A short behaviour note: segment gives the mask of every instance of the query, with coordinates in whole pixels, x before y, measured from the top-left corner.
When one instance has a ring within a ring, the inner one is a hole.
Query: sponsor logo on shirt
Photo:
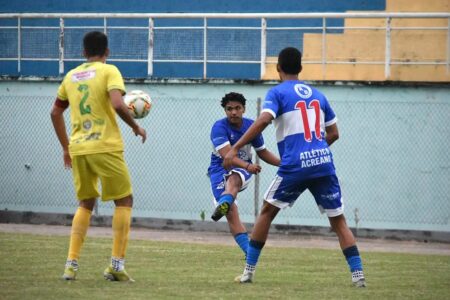
[[[79,72],[72,74],[71,81],[74,82],[85,81],[94,78],[96,75],[96,71],[94,70],[89,70],[85,71]]]
[[[327,163],[332,163],[332,159],[330,153],[331,153],[329,149],[327,148],[323,148],[325,149],[314,149],[310,151],[305,151],[300,153],[300,157],[301,165],[302,168],[306,168],[316,166]]]

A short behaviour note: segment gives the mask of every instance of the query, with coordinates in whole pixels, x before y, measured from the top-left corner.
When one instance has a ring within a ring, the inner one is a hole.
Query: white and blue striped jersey
[[[281,160],[280,171],[289,173],[294,172],[306,179],[320,177],[335,174],[335,169],[331,152],[325,139],[325,127],[336,123],[337,119],[327,99],[321,92],[298,80],[288,80],[270,89],[266,96],[262,112],[269,112],[274,118],[274,124],[276,131],[276,139]]]
[[[212,143],[213,149],[211,156],[211,162],[208,171],[209,174],[219,172],[224,172],[225,170],[222,165],[223,160],[218,151],[227,145],[233,146],[244,134],[253,123],[254,121],[247,118],[243,118],[242,126],[239,128],[232,127],[227,118],[223,118],[215,122],[211,130],[210,138]],[[251,147],[253,146],[256,151],[260,151],[266,148],[262,134],[259,134],[251,143],[246,145],[239,150],[238,157],[243,160],[249,162],[252,160]]]

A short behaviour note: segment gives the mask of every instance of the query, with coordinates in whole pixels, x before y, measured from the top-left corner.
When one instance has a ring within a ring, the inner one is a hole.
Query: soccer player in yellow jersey
[[[107,57],[109,53],[107,36],[100,32],[94,31],[86,34],[83,39],[84,55],[88,61],[68,72],[58,90],[57,96],[51,112],[51,117],[56,134],[63,149],[63,160],[66,168],[72,168],[75,189],[79,202],[79,206],[73,218],[68,256],[65,267],[63,279],[74,280],[78,269],[78,261],[80,253],[89,225],[91,216],[96,200],[100,195],[97,188],[99,178],[102,186],[102,201],[114,200],[115,209],[112,221],[113,239],[111,265],[105,269],[104,274],[105,279],[116,281],[134,281],[124,269],[124,261],[130,227],[133,200],[130,176],[123,156],[124,146],[116,118],[116,112],[122,120],[132,128],[134,134],[142,138],[143,143],[146,139],[146,131],[135,122],[123,101],[122,96],[126,93],[122,75],[116,67],[105,63]],[[71,131],[70,140],[67,136],[63,113],[70,106]]]

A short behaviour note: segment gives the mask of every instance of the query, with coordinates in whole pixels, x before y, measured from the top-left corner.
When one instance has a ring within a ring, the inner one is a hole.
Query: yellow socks
[[[117,258],[124,258],[128,242],[128,238],[130,229],[131,219],[131,211],[132,211],[131,207],[118,206],[115,209],[112,221],[113,235],[113,240],[112,257]]]
[[[73,219],[72,224],[70,243],[68,256],[68,260],[78,260],[80,253],[89,225],[90,225],[91,211],[82,207],[78,207],[78,208]]]
[[[112,257],[117,258],[124,258],[127,247],[131,221],[131,207],[124,207],[120,206],[115,208],[115,209],[112,221],[113,235],[113,240]],[[68,256],[67,260],[78,260],[79,258],[81,249],[83,244],[90,224],[90,220],[92,212],[89,210],[82,207],[79,207],[76,212],[72,222],[71,236]]]

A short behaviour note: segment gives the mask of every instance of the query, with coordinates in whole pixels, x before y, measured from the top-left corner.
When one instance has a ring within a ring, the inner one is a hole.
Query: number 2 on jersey
[[[312,138],[312,135],[309,123],[306,102],[304,101],[298,101],[295,105],[296,109],[300,110],[301,114],[301,118],[303,123],[304,131],[304,137],[307,142],[311,142]],[[313,109],[314,109],[315,120],[314,129],[316,139],[321,140],[322,140],[322,138],[320,130],[320,103],[317,99],[310,101],[308,108]]]
[[[79,105],[81,115],[90,114],[91,112],[91,107],[85,103],[87,100],[89,96],[89,89],[88,85],[84,84],[80,84],[78,88],[78,89],[82,94],[82,98]]]

